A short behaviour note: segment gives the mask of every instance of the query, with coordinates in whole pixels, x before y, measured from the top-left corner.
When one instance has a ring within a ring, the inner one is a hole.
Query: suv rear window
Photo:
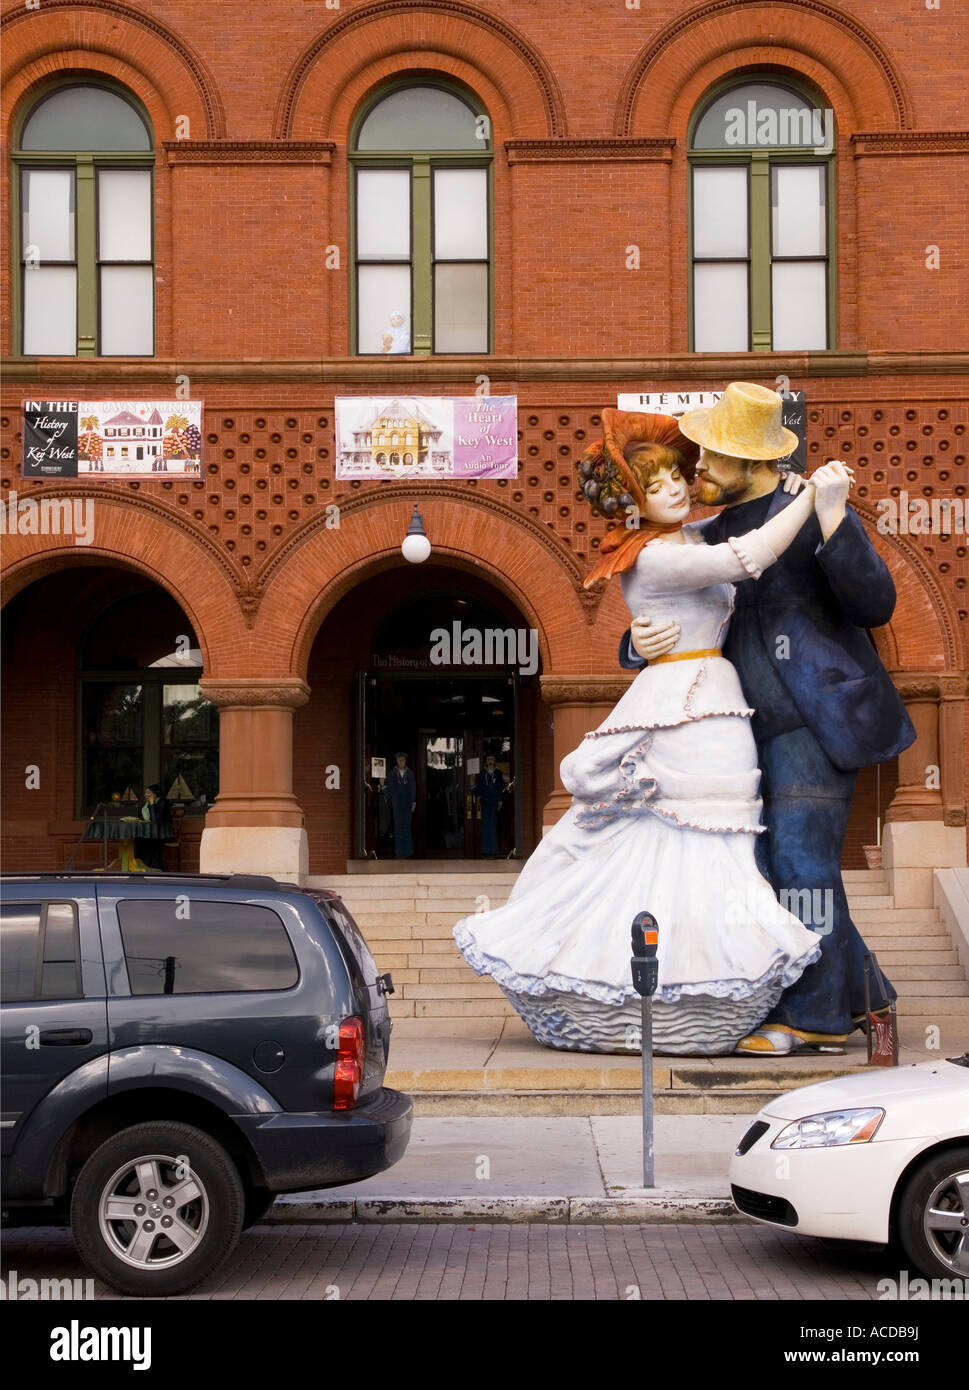
[[[149,899],[125,900],[117,905],[131,991],[135,995],[277,991],[293,987],[299,978],[298,966],[288,934],[280,917],[269,909],[245,903],[205,901],[181,896],[178,900]]]

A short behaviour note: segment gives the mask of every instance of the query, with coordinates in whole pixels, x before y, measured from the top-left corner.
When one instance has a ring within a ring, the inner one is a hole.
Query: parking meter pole
[[[643,1187],[648,1188],[654,1186],[654,1118],[652,1036],[652,997],[644,995],[641,999],[642,1021],[642,1094],[643,1116]]]
[[[640,912],[634,919],[631,931],[632,952],[631,967],[633,987],[641,996],[642,1109],[643,1115],[643,1187],[654,1187],[654,1138],[652,999],[658,984],[658,928],[654,917],[649,912]]]

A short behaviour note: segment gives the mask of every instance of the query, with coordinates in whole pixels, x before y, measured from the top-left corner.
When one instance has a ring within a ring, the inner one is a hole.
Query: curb
[[[584,1196],[576,1197],[519,1196],[491,1198],[450,1197],[342,1199],[307,1193],[280,1197],[259,1224],[409,1223],[422,1222],[455,1223],[533,1223],[562,1225],[613,1224],[662,1224],[708,1222],[726,1222],[752,1224],[727,1197],[691,1197],[659,1192],[655,1196],[629,1197]]]

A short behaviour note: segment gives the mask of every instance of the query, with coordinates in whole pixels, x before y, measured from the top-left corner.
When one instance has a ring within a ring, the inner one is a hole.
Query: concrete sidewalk
[[[749,1115],[657,1115],[655,1125],[655,1188],[642,1188],[642,1124],[637,1116],[417,1116],[405,1159],[381,1175],[346,1187],[278,1198],[267,1221],[288,1223],[324,1222],[483,1221],[574,1223],[741,1220],[729,1197],[728,1166],[736,1144],[751,1122]]]

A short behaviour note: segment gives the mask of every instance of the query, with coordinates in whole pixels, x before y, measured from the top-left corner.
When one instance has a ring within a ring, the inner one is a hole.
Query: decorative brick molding
[[[857,132],[850,137],[855,157],[875,155],[936,155],[969,154],[969,131],[897,131],[893,132]]]
[[[378,490],[354,495],[340,503],[341,521],[359,511],[402,501],[409,504],[429,498],[435,498],[452,503],[461,502],[477,510],[483,510],[526,530],[545,548],[556,564],[564,569],[579,594],[586,570],[555,534],[503,501],[483,494],[466,485],[422,479],[419,492],[415,492],[413,485],[381,482]],[[258,589],[262,591],[312,535],[327,528],[327,516],[322,511],[304,526],[292,532],[257,576]]]
[[[473,6],[450,0],[378,0],[341,17],[316,38],[290,69],[274,114],[273,133],[287,139],[292,133],[300,93],[311,69],[339,40],[360,27],[385,19],[397,20],[415,14],[420,18],[424,47],[431,47],[435,27],[433,19],[440,19],[442,32],[449,21],[462,20],[477,27],[516,52],[531,73],[542,95],[549,136],[560,136],[566,133],[565,106],[557,79],[543,56],[519,31],[506,21]]]
[[[476,375],[486,368],[495,394],[501,386],[532,382],[600,383],[634,383],[637,388],[668,382],[687,390],[697,380],[770,379],[783,373],[794,379],[945,375],[969,377],[969,351],[939,349],[922,351],[839,351],[674,354],[652,357],[553,357],[484,355],[411,357],[396,359],[363,357],[218,359],[109,358],[79,358],[7,357],[0,360],[0,370],[7,386],[22,385],[31,389],[88,390],[95,384],[104,393],[106,376],[121,386],[129,383],[145,390],[171,381],[176,374],[187,372],[195,383],[238,384],[257,388],[279,384],[296,387],[309,385],[375,387],[373,394],[385,394],[384,386],[451,385],[473,388]]]
[[[170,167],[179,165],[270,164],[282,163],[295,164],[330,165],[336,146],[333,141],[238,141],[218,140],[200,141],[162,141]]]
[[[770,26],[765,25],[765,38],[771,33],[793,37],[794,31],[788,20],[800,11],[807,17],[815,16],[847,32],[855,42],[863,46],[880,69],[891,94],[900,129],[905,130],[912,126],[910,101],[894,64],[873,33],[852,15],[818,0],[785,0],[781,3],[768,3],[764,0],[708,0],[674,19],[653,38],[636,58],[623,81],[617,102],[614,129],[617,135],[628,136],[632,128],[635,107],[642,87],[650,71],[674,42],[688,32],[695,38],[695,31],[707,20],[734,22],[741,13],[754,10],[771,11]],[[694,68],[697,62],[695,48],[691,54]],[[722,33],[717,34],[717,44],[723,43]]]
[[[508,164],[581,163],[626,162],[644,163],[651,162],[670,162],[676,141],[672,139],[605,138],[580,140],[509,140],[504,143]]]
[[[225,136],[227,127],[224,109],[215,79],[204,62],[182,38],[153,16],[117,0],[44,0],[39,9],[27,9],[24,4],[8,9],[0,19],[0,29],[5,31],[11,26],[64,12],[75,18],[81,11],[92,11],[112,19],[121,20],[146,30],[174,52],[192,75],[205,110],[209,136],[217,139]],[[97,26],[86,26],[85,40],[93,48],[98,48]],[[69,43],[65,26],[65,46]]]

